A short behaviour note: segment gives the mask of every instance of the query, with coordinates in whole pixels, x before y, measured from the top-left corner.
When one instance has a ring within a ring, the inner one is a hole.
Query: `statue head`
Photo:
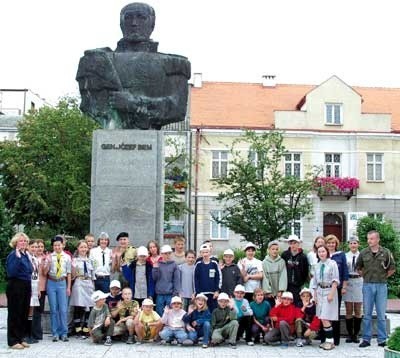
[[[153,8],[147,4],[143,3],[132,3],[127,5],[121,10],[120,15],[120,25],[123,35],[123,37],[129,41],[137,42],[148,41],[153,30],[155,25],[155,12]]]

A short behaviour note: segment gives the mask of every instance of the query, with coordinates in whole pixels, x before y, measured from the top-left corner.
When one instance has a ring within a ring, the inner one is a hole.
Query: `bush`
[[[242,259],[246,257],[245,251],[242,250],[244,249],[237,248],[235,249],[233,249],[234,255],[234,262],[237,263]],[[263,257],[260,250],[256,250],[255,257],[260,260],[261,260],[262,262],[265,257],[264,255]],[[218,255],[218,258],[221,263],[223,260],[223,253],[222,253]]]
[[[11,250],[9,243],[11,239],[14,232],[11,222],[11,219],[9,213],[5,207],[4,203],[0,195],[0,282],[4,282],[6,279],[6,272],[5,265],[7,256]]]
[[[390,250],[396,262],[396,272],[388,280],[388,284],[389,294],[392,294],[400,298],[400,244],[399,233],[395,229],[392,223],[381,221],[367,216],[362,218],[358,222],[358,226],[357,233],[360,240],[361,249],[367,247],[367,233],[372,230],[378,231],[380,235],[380,245]]]
[[[400,327],[396,327],[394,331],[389,337],[388,344],[388,348],[392,350],[400,352]]]

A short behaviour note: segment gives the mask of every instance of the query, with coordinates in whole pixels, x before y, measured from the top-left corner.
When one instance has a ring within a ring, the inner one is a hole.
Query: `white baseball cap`
[[[208,298],[205,294],[201,293],[200,293],[196,295],[195,299],[201,298],[207,301],[208,299]]]
[[[296,242],[300,243],[301,241],[297,235],[293,234],[289,235],[289,236],[287,240],[288,242],[292,241],[296,241]]]
[[[142,246],[140,246],[137,250],[137,256],[148,256],[148,249],[146,247]]]
[[[226,255],[230,255],[234,256],[234,253],[232,249],[228,249],[223,252],[224,257]]]
[[[281,298],[288,298],[292,300],[293,300],[293,294],[291,292],[285,291],[287,292],[283,292]]]
[[[168,253],[172,252],[172,249],[170,245],[164,245],[161,247],[161,251],[159,252],[164,253]]]
[[[115,287],[119,287],[117,288],[121,289],[121,284],[119,280],[112,280],[109,287],[111,288]]]
[[[182,299],[178,296],[174,296],[173,298],[172,296],[171,303],[171,304],[176,303],[181,303],[182,305]]]
[[[229,296],[225,293],[220,293],[218,296],[217,300],[219,301],[220,300],[229,300]]]
[[[200,246],[200,251],[199,249],[200,252],[204,250],[210,250],[210,249],[209,245],[205,244],[204,244]]]
[[[300,296],[305,293],[311,294],[310,295],[312,298],[312,293],[310,289],[308,288],[303,288],[300,292],[299,296],[300,294]]]
[[[154,304],[152,300],[147,298],[143,300],[142,305],[143,306],[154,306]]]
[[[91,296],[92,300],[95,302],[100,301],[98,300],[104,299],[108,297],[108,294],[101,292],[103,291],[98,290],[94,292]]]
[[[234,292],[245,292],[245,289],[243,285],[239,284],[237,285],[236,286],[234,290]]]
[[[244,252],[245,251],[250,248],[254,248],[255,251],[257,249],[255,245],[256,244],[254,244],[250,242],[246,244],[244,248]]]

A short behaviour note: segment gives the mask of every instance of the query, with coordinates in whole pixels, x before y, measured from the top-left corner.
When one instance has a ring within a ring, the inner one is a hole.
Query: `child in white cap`
[[[264,341],[269,344],[279,341],[281,342],[281,346],[284,348],[288,347],[289,341],[291,336],[295,331],[295,323],[296,319],[304,317],[300,309],[293,304],[293,294],[287,291],[282,293],[281,300],[281,304],[278,305],[272,308],[270,312],[270,318],[273,323],[274,328],[269,331],[264,337]]]
[[[245,297],[250,303],[253,299],[253,294],[255,289],[261,287],[261,282],[263,278],[263,273],[262,262],[255,257],[256,247],[253,243],[250,242],[245,245],[244,249],[246,257],[240,260],[238,264],[241,271],[242,278],[244,283],[245,291]]]
[[[105,302],[108,295],[99,290],[94,292],[91,296],[95,304],[89,316],[88,322],[89,332],[92,338],[94,343],[101,343],[105,336],[106,339],[104,345],[111,346],[112,344],[111,336],[112,336],[114,328],[114,321],[111,317],[111,315],[107,305]]]
[[[229,296],[225,293],[220,293],[218,297],[218,307],[213,311],[211,321],[212,332],[211,343],[213,345],[217,345],[221,343],[225,340],[227,340],[232,349],[236,349],[236,342],[238,327],[237,314],[234,308],[234,303],[230,301]]]
[[[311,290],[307,288],[303,288],[300,292],[300,297],[302,301],[302,305],[301,310],[304,316],[300,318],[295,321],[296,333],[297,338],[296,341],[296,346],[301,347],[305,344],[309,345],[313,339],[317,336],[321,323],[319,319],[316,315],[316,306],[314,301],[312,301],[312,294]]]
[[[242,336],[245,332],[245,338],[247,345],[252,346],[254,345],[251,335],[251,329],[253,312],[247,299],[244,297],[245,293],[245,289],[243,285],[237,285],[234,290],[234,298],[233,300],[235,309],[237,314],[237,319],[239,324],[236,341],[238,341]]]
[[[155,292],[157,296],[156,301],[156,311],[161,316],[164,311],[164,307],[169,305],[173,296],[178,296],[180,289],[180,272],[176,263],[176,262],[171,259],[172,249],[169,245],[163,245],[161,251],[162,261],[153,263],[152,277],[155,283]]]
[[[144,342],[149,342],[153,340],[157,337],[162,326],[161,318],[153,309],[154,305],[151,299],[145,298],[142,303],[142,308],[138,315],[136,316],[135,321],[135,331],[138,339],[137,344]]]
[[[161,320],[164,325],[164,327],[159,334],[162,344],[168,343],[172,343],[173,340],[176,340],[178,344],[187,344],[191,346],[192,342],[188,342],[187,338],[187,334],[185,330],[185,324],[182,318],[186,315],[186,311],[182,310],[182,301],[179,296],[175,296],[171,298],[171,303],[172,309],[166,306]]]
[[[234,289],[238,284],[242,284],[243,282],[240,270],[238,266],[234,261],[234,252],[230,249],[226,249],[223,254],[223,263],[221,266],[222,281],[221,292],[225,292],[232,298]]]
[[[184,316],[184,320],[188,334],[188,339],[194,342],[199,338],[203,337],[202,347],[207,348],[209,343],[211,332],[211,315],[208,309],[207,302],[207,298],[208,297],[201,293],[196,296],[195,301],[195,309],[189,314]]]

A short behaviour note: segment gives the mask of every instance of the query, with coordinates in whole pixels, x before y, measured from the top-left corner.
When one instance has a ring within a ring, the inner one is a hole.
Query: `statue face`
[[[121,16],[121,27],[123,34],[124,38],[133,41],[145,41],[149,40],[151,34],[154,28],[155,20],[154,16],[150,13],[150,9],[146,7],[142,6],[137,6],[126,9]]]

